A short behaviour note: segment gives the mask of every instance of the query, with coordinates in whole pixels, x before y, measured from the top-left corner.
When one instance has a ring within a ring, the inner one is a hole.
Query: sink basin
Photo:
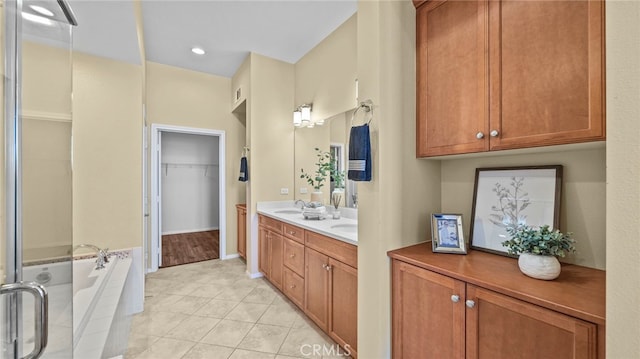
[[[357,233],[358,229],[357,224],[339,224],[331,226],[332,229],[339,231],[351,233]]]
[[[276,210],[275,213],[280,214],[301,214],[302,212],[301,210],[297,209],[286,209],[282,210]]]

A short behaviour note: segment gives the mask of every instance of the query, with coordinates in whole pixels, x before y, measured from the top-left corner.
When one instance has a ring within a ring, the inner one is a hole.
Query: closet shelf
[[[191,163],[170,163],[166,162],[168,163],[161,163],[161,166],[164,167],[165,175],[166,177],[168,174],[168,169],[171,168],[204,168],[205,170],[204,176],[205,175],[206,176],[210,167],[216,167],[220,166],[217,164],[213,164]]]

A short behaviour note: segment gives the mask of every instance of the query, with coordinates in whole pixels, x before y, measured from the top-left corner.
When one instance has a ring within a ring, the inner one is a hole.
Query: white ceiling
[[[256,53],[291,63],[295,63],[329,34],[356,12],[358,0],[288,0],[284,1],[268,0],[204,0],[196,1],[174,0],[142,0],[143,22],[146,58],[150,61],[227,77],[232,77],[250,51]],[[76,16],[78,24],[73,33],[73,42],[75,50],[140,65],[133,4],[132,0],[69,0],[70,5]],[[194,55],[190,49],[195,46],[202,47],[207,53],[202,56]]]

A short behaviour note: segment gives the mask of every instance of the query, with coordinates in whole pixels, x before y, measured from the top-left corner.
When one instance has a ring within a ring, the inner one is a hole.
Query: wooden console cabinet
[[[563,265],[561,276],[553,281],[543,281],[530,278],[520,273],[515,259],[474,251],[466,255],[432,254],[430,242],[389,252],[392,262],[392,358],[524,358],[584,359],[605,357],[605,272],[575,265]]]
[[[259,214],[259,269],[271,283],[279,289],[337,343],[350,352],[352,357],[357,358],[357,247],[353,245],[265,216]]]
[[[236,204],[237,214],[237,249],[238,253],[241,258],[246,259],[246,204]]]
[[[417,104],[416,149],[417,157],[425,157],[605,140],[605,126],[604,1],[514,1],[510,0],[490,1],[424,1],[414,0],[416,7]]]

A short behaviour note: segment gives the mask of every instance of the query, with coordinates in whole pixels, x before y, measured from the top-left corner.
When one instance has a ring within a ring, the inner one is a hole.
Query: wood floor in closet
[[[167,267],[184,264],[191,263],[219,258],[219,230],[167,235],[162,236],[162,267]]]

